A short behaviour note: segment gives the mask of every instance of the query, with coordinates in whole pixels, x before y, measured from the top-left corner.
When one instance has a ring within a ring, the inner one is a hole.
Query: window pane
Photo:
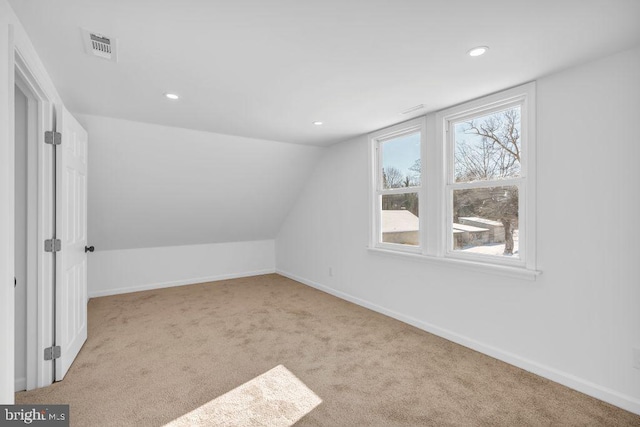
[[[416,132],[385,141],[380,144],[381,154],[382,172],[381,176],[383,189],[410,187],[415,187],[420,185],[421,164],[420,157],[420,133]]]
[[[382,242],[419,246],[419,228],[418,193],[407,193],[405,194],[383,195],[382,200],[381,222]]]
[[[454,164],[455,182],[465,182],[520,177],[521,127],[521,112],[520,105],[506,110],[479,117],[454,125]]]
[[[518,232],[518,188],[514,186],[503,186],[460,190],[453,190],[453,249],[464,252],[513,257],[519,257],[518,252],[519,245]]]

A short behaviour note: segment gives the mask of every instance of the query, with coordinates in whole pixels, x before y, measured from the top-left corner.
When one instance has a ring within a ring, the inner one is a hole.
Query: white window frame
[[[533,280],[541,273],[536,270],[536,126],[535,81],[471,101],[369,134],[370,164],[370,251],[379,254],[403,256],[434,263],[450,265],[454,267]],[[468,118],[477,117],[503,110],[520,104],[521,112],[521,170],[519,178],[466,183],[455,183],[453,179],[454,169],[453,134],[452,125]],[[519,258],[513,258],[454,251],[452,243],[453,189],[494,186],[518,185],[519,190]],[[421,134],[421,185],[404,192],[418,192],[420,215],[420,247],[381,242],[380,217],[380,203],[381,187],[379,147],[381,142],[418,129]]]
[[[371,203],[370,216],[370,247],[417,254],[422,254],[426,239],[426,235],[423,231],[424,226],[423,215],[426,204],[423,198],[423,190],[425,181],[424,172],[421,171],[420,186],[388,189],[383,189],[382,166],[382,154],[380,148],[382,143],[408,134],[420,133],[420,156],[422,168],[424,168],[424,149],[426,138],[426,126],[424,116],[369,134],[369,142],[372,170],[370,175],[372,180],[370,186]],[[406,194],[409,193],[418,193],[419,223],[419,246],[383,242],[381,224],[382,196],[390,194]]]

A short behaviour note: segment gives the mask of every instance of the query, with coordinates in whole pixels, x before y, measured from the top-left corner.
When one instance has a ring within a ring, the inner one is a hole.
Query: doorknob
[[[94,252],[95,249],[94,246],[85,246],[85,253],[88,252]]]

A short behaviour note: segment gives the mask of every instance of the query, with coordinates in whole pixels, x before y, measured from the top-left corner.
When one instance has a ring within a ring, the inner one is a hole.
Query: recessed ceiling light
[[[164,96],[169,99],[174,100],[180,99],[179,98],[179,96],[175,94],[171,93],[165,93]]]
[[[313,124],[317,126],[323,125],[323,122],[321,121],[314,121]]]
[[[472,49],[468,51],[468,55],[474,57],[480,56],[484,54],[488,51],[489,48],[486,46],[477,46],[479,47],[472,48]]]

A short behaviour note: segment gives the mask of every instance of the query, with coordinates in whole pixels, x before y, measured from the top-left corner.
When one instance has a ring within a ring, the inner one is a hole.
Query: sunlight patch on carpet
[[[320,398],[293,374],[281,364],[265,373],[214,399],[194,410],[165,425],[171,427],[194,426],[253,426],[290,427],[322,402]]]

